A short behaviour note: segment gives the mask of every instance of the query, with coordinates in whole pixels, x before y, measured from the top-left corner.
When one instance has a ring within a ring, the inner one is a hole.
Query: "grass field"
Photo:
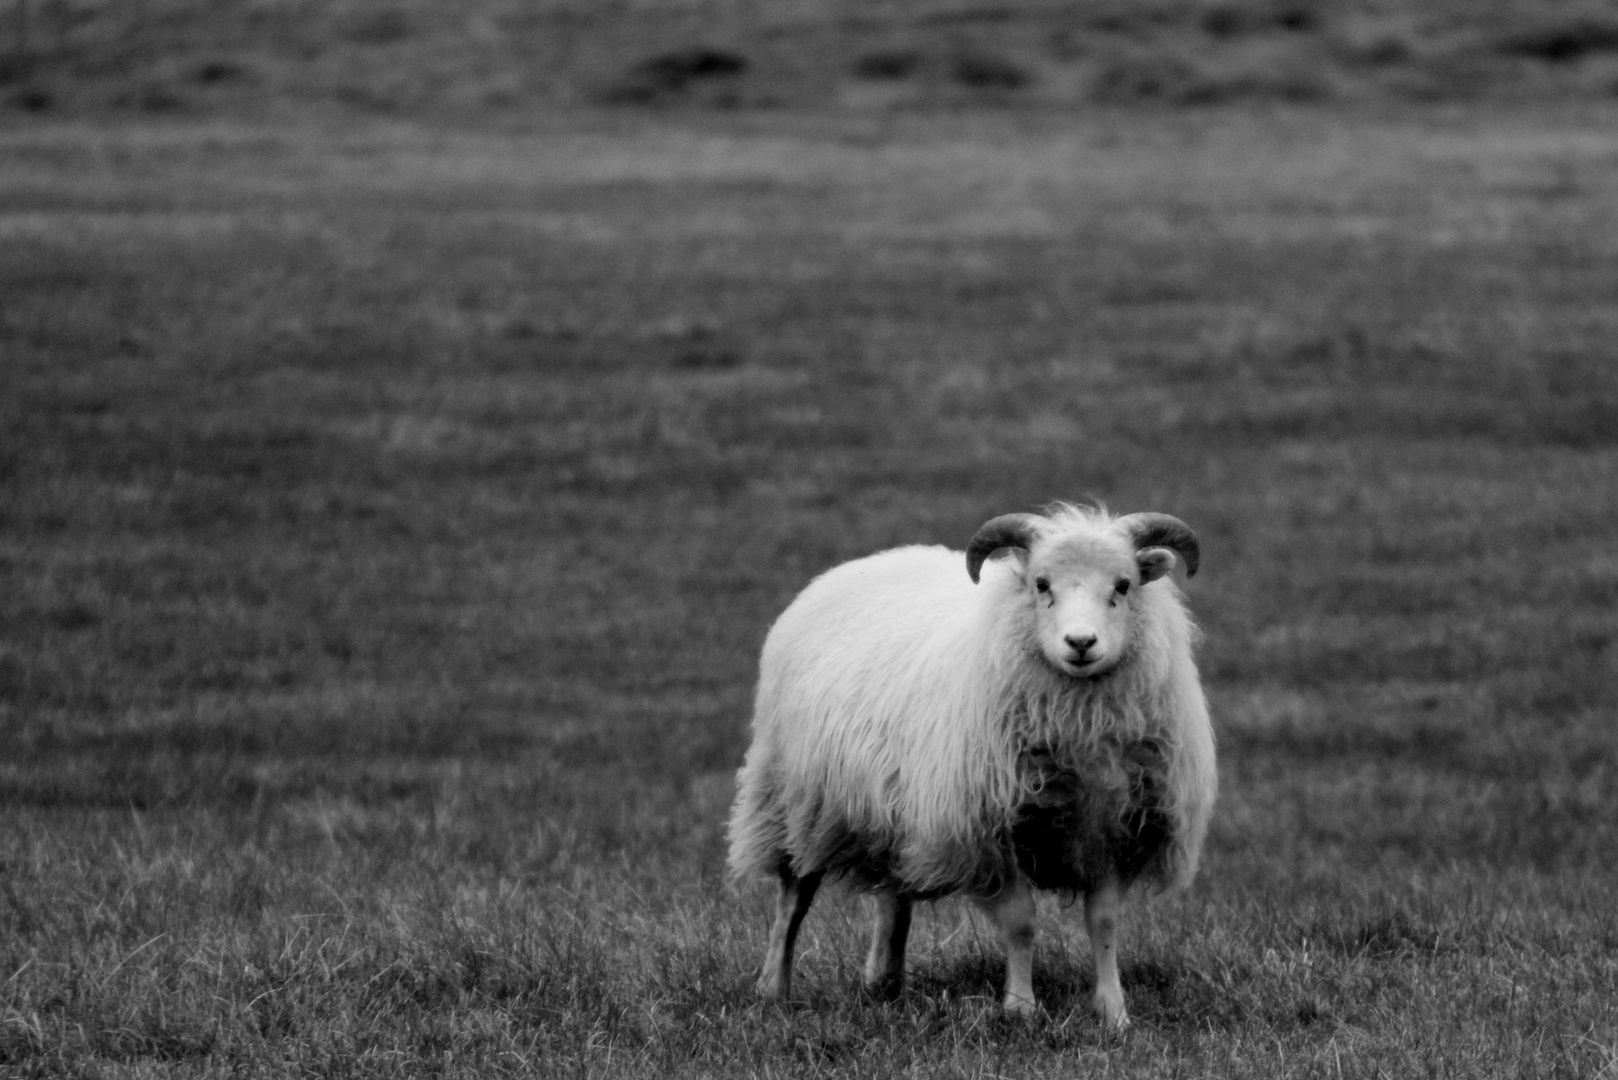
[[[1125,112],[574,113],[500,132],[392,122],[10,122],[0,132],[0,1069],[5,1075],[646,1076],[1618,1076],[1618,175],[1618,114],[1594,103],[1577,109]],[[725,881],[723,828],[763,630],[799,587],[833,562],[904,541],[962,544],[987,516],[1084,495],[1184,517],[1201,535],[1205,570],[1189,585],[1221,747],[1223,792],[1201,878],[1188,894],[1132,904],[1122,934],[1123,981],[1136,1027],[1114,1037],[1090,1019],[1083,920],[1046,900],[1035,977],[1051,1015],[1028,1024],[999,1015],[993,936],[953,902],[919,911],[906,997],[888,1006],[858,996],[859,904],[829,896],[809,918],[794,1009],[760,1005],[749,990],[770,904],[763,886]]]

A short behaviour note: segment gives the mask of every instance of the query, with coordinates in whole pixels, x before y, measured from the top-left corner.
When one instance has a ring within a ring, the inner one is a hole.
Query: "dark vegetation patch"
[[[150,113],[166,113],[180,111],[189,104],[185,95],[166,80],[154,79],[117,93],[112,97],[111,102],[116,107],[127,108]]]
[[[851,70],[856,77],[869,80],[901,80],[916,74],[924,63],[924,54],[918,49],[883,49],[862,54],[853,63]]]
[[[1090,90],[1093,97],[1103,103],[1127,104],[1149,102],[1183,103],[1195,97],[1205,85],[1200,70],[1190,61],[1176,57],[1157,55],[1136,55],[1109,62],[1102,66],[1093,77]]]
[[[1020,89],[1033,82],[1033,75],[1010,57],[982,50],[963,50],[956,53],[950,60],[950,74],[955,82],[972,89],[1009,91]]]
[[[1291,33],[1307,33],[1322,29],[1324,20],[1319,10],[1313,6],[1292,4],[1258,5],[1214,4],[1204,9],[1199,17],[1199,25],[1207,34],[1220,38],[1275,31]]]
[[[746,361],[741,353],[721,346],[690,346],[673,351],[672,363],[676,368],[688,370],[726,370],[741,366]]]
[[[56,104],[58,98],[50,90],[40,87],[24,87],[8,93],[7,98],[8,102],[21,111],[35,113],[45,112]]]
[[[1108,34],[1137,36],[1159,29],[1177,27],[1187,22],[1191,10],[1188,5],[1166,0],[1146,0],[1140,3],[1129,0],[1102,0],[1075,10],[1074,15],[1079,28]]]
[[[408,12],[398,7],[380,7],[348,14],[340,19],[337,29],[343,39],[360,45],[373,47],[392,45],[410,38],[416,31]]]
[[[1409,41],[1395,33],[1382,33],[1341,41],[1335,45],[1336,54],[1351,64],[1376,68],[1386,68],[1406,63],[1415,57],[1415,50]]]
[[[1304,103],[1320,101],[1333,95],[1332,87],[1319,71],[1302,64],[1252,63],[1219,64],[1187,55],[1141,51],[1102,63],[1092,77],[1089,91],[1094,100],[1114,104],[1170,104],[1180,106],[1210,106],[1244,101]]]
[[[713,104],[733,104],[737,102],[736,82],[747,70],[749,65],[745,56],[732,50],[706,46],[694,46],[656,55],[637,63],[615,84],[602,92],[603,101],[620,104],[652,104],[677,100],[701,93],[706,101]]]
[[[922,17],[922,22],[945,25],[965,25],[1007,23],[1027,16],[1025,11],[1015,4],[969,4],[928,13]]]
[[[206,85],[220,85],[240,82],[250,79],[254,73],[250,65],[227,59],[214,59],[201,62],[194,70],[193,77],[196,82]]]
[[[1530,58],[1556,64],[1573,62],[1594,54],[1618,52],[1618,20],[1587,17],[1564,22],[1546,22],[1541,25],[1508,34],[1499,40],[1497,47],[1503,54]]]

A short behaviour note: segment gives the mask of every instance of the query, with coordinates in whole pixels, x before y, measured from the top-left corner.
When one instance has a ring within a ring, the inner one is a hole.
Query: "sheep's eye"
[[[1116,586],[1116,593],[1120,596],[1128,595],[1131,585],[1129,579],[1120,579]]]
[[[1041,593],[1047,593],[1050,588],[1050,583],[1048,579],[1044,577],[1038,577],[1035,582],[1036,590]]]

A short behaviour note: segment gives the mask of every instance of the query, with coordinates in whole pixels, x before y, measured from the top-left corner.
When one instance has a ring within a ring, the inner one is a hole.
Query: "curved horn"
[[[982,525],[970,541],[966,552],[968,573],[974,584],[979,581],[982,564],[993,552],[1006,547],[1028,548],[1039,533],[1044,519],[1038,515],[1026,513],[1014,513],[995,517]]]
[[[1137,550],[1149,547],[1165,547],[1174,550],[1184,558],[1188,578],[1197,572],[1200,556],[1199,543],[1193,531],[1180,519],[1164,513],[1136,513],[1117,518],[1113,526],[1129,536]]]

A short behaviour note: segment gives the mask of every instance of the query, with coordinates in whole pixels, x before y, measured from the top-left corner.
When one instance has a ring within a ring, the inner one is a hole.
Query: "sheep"
[[[961,892],[975,899],[994,924],[1007,958],[1003,1008],[1024,1015],[1037,1010],[1031,980],[1036,888],[1082,898],[1095,969],[1094,1011],[1112,1029],[1129,1024],[1117,966],[1115,937],[1120,899],[1136,881],[1158,888],[1183,887],[1194,876],[1216,793],[1214,737],[1192,652],[1198,633],[1169,574],[1181,557],[1189,577],[1199,566],[1199,542],[1184,521],[1158,512],[1113,517],[1103,508],[1056,503],[1041,514],[1006,514],[985,522],[962,553],[939,546],[904,546],[838,565],[812,581],[776,620],[763,645],[751,734],[729,823],[729,865],[735,878],[761,874],[779,880],[778,900],[757,990],[768,999],[789,996],[795,939],[819,885],[830,877],[875,895],[875,920],[863,975],[867,990],[886,997],[900,993],[912,904]]]

